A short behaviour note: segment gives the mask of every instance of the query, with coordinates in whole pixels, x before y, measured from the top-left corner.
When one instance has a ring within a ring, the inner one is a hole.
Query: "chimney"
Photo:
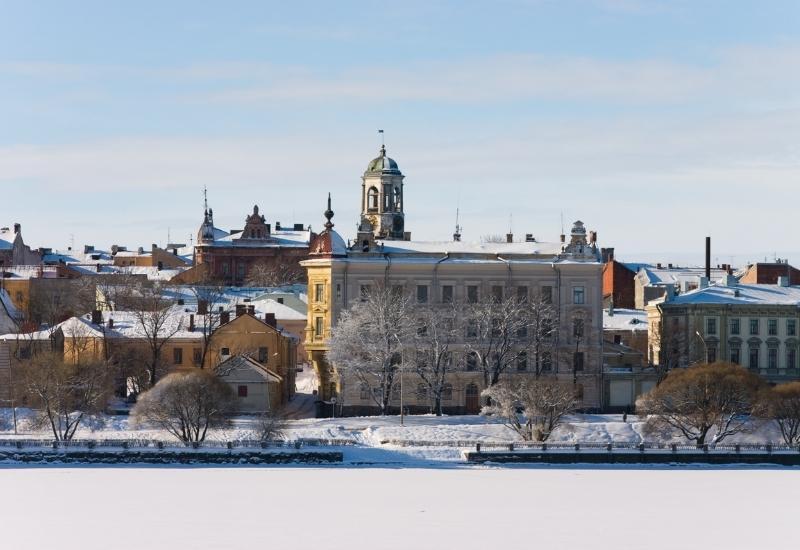
[[[265,323],[268,325],[272,327],[276,327],[276,318],[274,313],[266,313],[265,316]]]
[[[195,328],[195,318],[194,314],[190,314],[189,317],[189,329],[188,327],[189,332],[194,332]]]
[[[102,317],[102,312],[96,309],[92,311],[92,319],[91,317],[92,324],[98,325],[102,325],[103,322]]]
[[[88,254],[89,253],[94,252],[94,246],[92,245],[84,245],[84,254]]]
[[[248,305],[246,310],[248,315],[256,316],[255,315],[255,306],[253,305]]]
[[[142,255],[144,254],[144,250],[142,246],[138,247],[137,252],[138,255]]]
[[[220,325],[222,325],[226,324],[230,322],[230,312],[226,311],[222,311],[221,313],[220,311]]]
[[[119,250],[119,246],[116,244],[112,244],[111,249],[111,253],[112,255],[116,255],[117,254]]]
[[[283,228],[281,228],[281,223],[278,221],[276,221],[275,224],[275,231],[279,231]]]
[[[207,315],[208,311],[208,300],[204,300],[200,299],[202,300],[198,300],[198,314],[203,315]]]
[[[109,329],[113,329],[114,327],[114,322],[113,318],[109,318],[107,322],[107,326]]]
[[[20,234],[21,232],[21,224],[19,223],[14,223],[13,228],[14,226],[14,234]]]
[[[588,238],[588,242],[589,244],[593,244],[597,242],[597,231],[591,230],[593,231],[589,231]]]
[[[456,242],[460,242],[461,239],[461,235],[459,231],[453,233],[453,241]]]
[[[707,280],[710,280],[711,252],[711,237],[707,236],[705,240],[705,276]]]
[[[304,225],[301,223],[295,223],[293,227],[293,230],[296,231],[304,231]]]
[[[601,248],[601,255],[603,263],[608,263],[614,261],[614,247],[608,248]]]
[[[101,265],[102,264],[98,263],[96,265],[96,272],[99,273],[101,272]]]
[[[657,269],[661,269],[662,268],[662,264],[661,263],[657,263]]]
[[[509,243],[513,243],[513,234],[511,233],[507,233],[506,236],[506,242]]]
[[[788,287],[789,285],[789,278],[785,276],[779,276],[777,280],[777,285],[781,287]]]
[[[246,312],[246,305],[244,304],[236,304],[235,307],[235,315],[237,318],[245,314]]]
[[[668,263],[668,269],[673,269],[673,265],[672,263]]]
[[[536,242],[536,240],[533,235],[534,234],[526,234],[525,237],[525,242]]]

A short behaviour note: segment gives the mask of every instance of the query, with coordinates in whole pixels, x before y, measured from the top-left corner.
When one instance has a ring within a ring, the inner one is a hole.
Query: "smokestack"
[[[190,314],[189,317],[189,329],[188,327],[189,332],[194,332],[195,328],[195,318],[194,314]]]
[[[705,242],[705,275],[706,279],[710,281],[711,261],[711,237],[707,235]]]

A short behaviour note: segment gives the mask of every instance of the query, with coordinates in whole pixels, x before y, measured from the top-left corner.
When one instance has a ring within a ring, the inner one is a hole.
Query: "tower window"
[[[368,210],[373,211],[377,211],[379,208],[379,192],[377,188],[371,187],[368,191],[367,204]]]

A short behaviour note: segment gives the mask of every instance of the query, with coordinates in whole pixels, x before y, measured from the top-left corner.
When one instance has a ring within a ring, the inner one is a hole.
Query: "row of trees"
[[[481,373],[485,387],[496,386],[506,372],[523,368],[536,378],[554,372],[559,323],[558,308],[544,296],[488,296],[470,303],[422,304],[398,287],[378,285],[365,290],[361,300],[342,313],[331,333],[328,357],[341,376],[367,387],[373,403],[385,414],[389,408],[392,392],[401,371],[417,374],[430,400],[431,412],[440,415],[442,411],[442,396],[446,388],[448,374],[456,370],[475,370]],[[578,346],[583,335],[584,323],[581,319]]]

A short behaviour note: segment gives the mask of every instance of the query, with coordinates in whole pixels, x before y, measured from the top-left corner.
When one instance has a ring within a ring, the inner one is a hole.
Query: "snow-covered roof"
[[[0,250],[9,250],[13,249],[13,244],[16,237],[15,233],[7,227],[2,227],[4,228],[0,228]]]
[[[384,253],[397,254],[422,253],[432,254],[439,253],[461,254],[514,255],[552,255],[561,254],[563,243],[528,242],[515,242],[511,243],[451,241],[406,241],[384,240],[378,242]]]
[[[646,266],[639,269],[638,275],[644,284],[649,285],[669,285],[667,284],[679,285],[682,283],[698,283],[701,277],[705,277],[705,269],[702,267],[686,267],[662,268]],[[714,268],[710,270],[710,282],[719,281],[723,280],[727,274],[727,270]]]
[[[285,247],[283,248],[297,247],[301,248],[308,247],[311,237],[311,231],[307,230],[297,231],[285,229],[271,231],[269,239],[251,239],[241,238],[242,233],[240,232],[229,234],[227,233],[223,236],[217,237],[215,227],[215,240],[207,243],[203,243],[204,246],[223,247],[232,247],[264,248]]]
[[[717,284],[704,288],[695,290],[672,297],[667,303],[684,305],[693,304],[770,305],[787,305],[800,306],[800,286],[785,286],[762,284],[739,284],[728,285]],[[664,303],[664,299],[659,299],[658,303]]]
[[[615,308],[611,316],[608,310],[604,308],[603,315],[603,328],[606,330],[618,330],[647,331],[648,325],[646,312],[642,310],[631,309]]]
[[[56,266],[24,265],[18,265],[16,266],[4,267],[5,276],[9,279],[25,279],[48,278],[58,278],[58,272]]]

